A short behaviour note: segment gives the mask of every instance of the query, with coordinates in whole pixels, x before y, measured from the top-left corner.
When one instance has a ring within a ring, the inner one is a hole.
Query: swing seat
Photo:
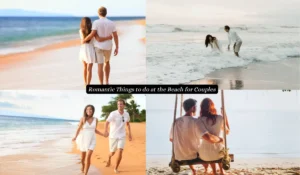
[[[191,165],[203,164],[218,163],[222,163],[222,158],[218,160],[209,161],[205,161],[201,159],[198,156],[196,159],[188,160],[180,160],[182,161],[175,160],[172,164],[172,160],[169,164],[169,165],[174,173],[176,173],[180,172],[180,166]],[[231,162],[234,162],[234,154],[229,154],[230,158],[231,158]]]

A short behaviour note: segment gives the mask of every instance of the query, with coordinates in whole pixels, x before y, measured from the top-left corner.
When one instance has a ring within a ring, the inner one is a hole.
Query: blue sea
[[[64,138],[70,138],[70,143],[73,136],[74,136],[78,121],[74,120],[57,119],[41,118],[28,117],[8,116],[0,116],[0,156],[21,153],[27,150],[31,150],[37,147],[44,142],[54,140],[58,140]]]
[[[79,38],[78,32],[81,20],[81,17],[0,17],[0,55],[18,52],[23,52],[28,51],[51,44],[63,41],[70,39],[74,39]],[[113,21],[127,21],[139,19],[145,19],[145,17],[107,17]],[[90,17],[94,21],[99,17]]]

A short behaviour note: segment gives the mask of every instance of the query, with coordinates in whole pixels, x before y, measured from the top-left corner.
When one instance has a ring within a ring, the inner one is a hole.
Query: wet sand
[[[283,61],[263,63],[254,63],[244,67],[233,68],[229,68],[218,70],[207,75],[202,79],[189,82],[188,84],[217,84],[219,87],[219,89],[244,89],[259,90],[266,89],[270,90],[275,89],[300,89],[300,58],[291,58]]]
[[[21,154],[2,156],[0,158],[0,174],[7,175],[20,175],[20,174],[24,175],[41,174],[45,175],[62,174],[78,175],[82,173],[80,173],[80,167],[78,163],[79,161],[76,155],[69,154],[65,152],[67,149],[71,149],[72,145],[69,139],[63,139],[59,140],[53,141],[48,141],[37,147],[33,147],[31,151]],[[95,167],[91,166],[89,175],[101,175],[100,171]]]
[[[78,38],[74,40],[66,41],[61,43],[51,44],[42,48],[33,51],[22,53],[18,53],[6,55],[0,55],[0,79],[1,89],[29,89],[50,90],[65,89],[63,90],[85,89],[83,78],[83,66],[79,59],[79,54],[80,42]],[[116,56],[111,55],[111,65],[110,84],[142,84],[146,83],[146,61],[145,57],[146,53],[145,38],[145,24],[144,20],[138,20],[134,21],[116,22],[119,35],[119,54]],[[93,67],[93,75],[91,84],[99,84],[97,72],[98,68],[96,63]]]
[[[51,175],[55,174],[78,175],[82,175],[81,170],[80,153],[76,148],[75,143],[72,143],[71,138],[56,139],[58,140],[47,141],[37,146],[33,146],[29,151],[24,151],[24,153],[12,155],[0,156],[0,175],[25,175],[40,174]],[[129,142],[127,138],[122,161],[119,167],[120,174],[129,175],[141,175],[145,174],[146,168],[146,155],[145,157],[146,148],[145,144],[146,140],[146,123],[131,123],[133,141]],[[114,164],[115,166],[116,155],[112,158],[111,167],[105,167],[107,158],[109,152],[108,139],[101,136],[97,136],[97,140],[96,147],[92,156],[91,166],[88,175],[105,175],[114,174],[113,170]],[[98,123],[98,128],[102,133],[104,129],[104,123]],[[70,130],[73,136],[73,129],[75,134],[76,127]]]

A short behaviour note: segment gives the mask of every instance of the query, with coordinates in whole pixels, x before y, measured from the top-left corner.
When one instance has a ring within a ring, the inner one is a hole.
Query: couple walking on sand
[[[175,127],[172,126],[170,134],[170,141],[173,142],[175,159],[179,161],[186,160],[192,160],[198,157],[205,161],[211,161],[218,160],[224,156],[220,152],[224,147],[223,140],[220,136],[221,131],[229,133],[229,125],[226,117],[217,114],[217,111],[212,100],[206,97],[200,104],[200,114],[198,118],[194,118],[197,107],[197,101],[193,99],[188,99],[184,101],[183,106],[186,113],[184,116],[180,117],[175,120]],[[210,163],[212,170],[212,174],[216,175],[216,167],[214,163]],[[221,162],[219,164],[219,168],[222,175],[224,174]],[[189,165],[194,175],[196,174],[196,170],[194,169],[193,165]],[[206,174],[209,164],[203,164]],[[225,120],[226,126],[225,130],[223,127],[223,120]]]
[[[92,71],[93,63],[98,64],[98,73],[99,79],[101,86],[103,83],[104,75],[105,73],[105,83],[109,85],[110,65],[110,59],[113,45],[112,40],[113,37],[115,44],[114,57],[118,54],[119,45],[118,40],[118,36],[115,24],[110,20],[106,18],[107,13],[107,9],[104,7],[100,7],[98,10],[99,19],[96,20],[92,23],[90,18],[86,17],[82,18],[79,31],[81,40],[81,45],[80,49],[79,58],[83,63],[84,71],[83,71],[85,86],[90,84],[92,76]]]
[[[126,124],[128,129],[129,135],[129,141],[133,141],[132,140],[131,130],[129,120],[130,122],[130,117],[128,113],[124,110],[125,106],[125,100],[119,99],[117,103],[119,109],[111,112],[106,121],[104,133],[97,130],[98,119],[94,117],[95,109],[93,105],[88,105],[85,107],[83,116],[80,121],[75,137],[71,140],[76,141],[76,143],[78,148],[81,152],[81,161],[82,165],[81,172],[87,175],[90,165],[91,161],[91,157],[96,146],[96,134],[106,137],[109,137],[109,150],[110,152],[108,156],[108,160],[106,166],[108,168],[111,164],[111,159],[117,151],[118,153],[114,170],[115,173],[119,173],[118,168],[122,159],[122,156],[125,145],[126,135],[126,131],[125,126]],[[110,124],[110,130],[108,133],[108,127]]]
[[[230,46],[232,42],[234,43],[233,48],[234,54],[238,57],[239,57],[239,53],[241,45],[242,45],[242,41],[240,37],[238,36],[236,32],[231,30],[229,26],[226,25],[224,28],[224,29],[228,34],[228,51],[230,50]],[[205,44],[207,48],[209,44],[210,45],[213,51],[219,53],[223,52],[222,51],[222,46],[218,39],[210,34],[206,36],[205,43]]]

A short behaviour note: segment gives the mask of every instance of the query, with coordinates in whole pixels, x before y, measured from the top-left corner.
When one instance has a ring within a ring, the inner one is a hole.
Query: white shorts
[[[102,64],[110,61],[111,54],[112,50],[105,50],[97,48],[95,48],[96,58],[98,64]]]
[[[117,149],[124,149],[125,143],[126,138],[119,139],[111,138],[109,140],[109,144],[110,152],[116,152]]]

